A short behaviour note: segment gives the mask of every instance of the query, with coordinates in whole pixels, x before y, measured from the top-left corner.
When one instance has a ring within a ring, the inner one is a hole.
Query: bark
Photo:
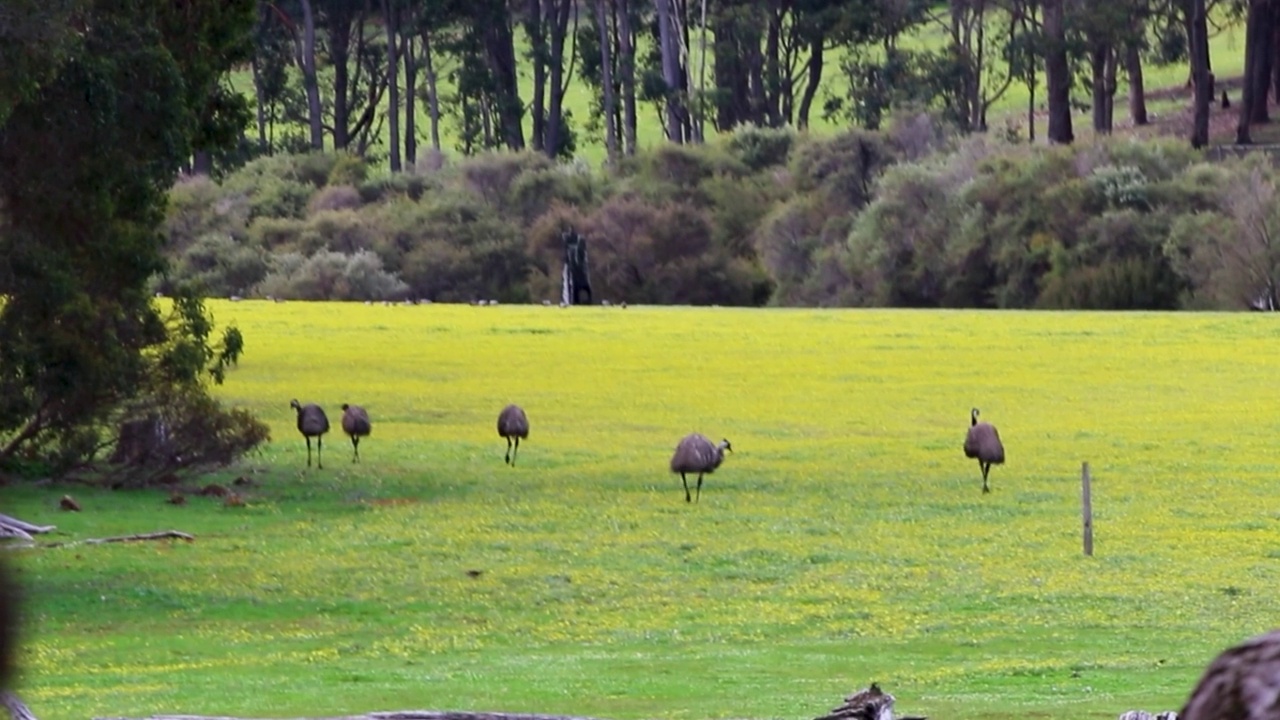
[[[544,145],[546,114],[546,94],[548,58],[547,41],[542,20],[543,9],[541,0],[528,0],[526,6],[525,30],[530,44],[530,56],[533,74],[532,121],[531,145],[535,150],[544,151]]]
[[[1213,83],[1210,79],[1209,70],[1209,39],[1208,24],[1205,18],[1205,0],[1192,0],[1189,12],[1191,36],[1191,80],[1195,88],[1195,99],[1193,105],[1191,128],[1191,147],[1201,148],[1209,144],[1209,103],[1213,102]]]
[[[654,0],[657,15],[663,79],[666,87],[666,95],[664,99],[665,115],[665,127],[668,140],[675,143],[683,142],[679,94],[680,87],[679,60],[676,34],[672,16],[671,0]]]
[[[618,159],[618,134],[615,122],[616,108],[616,98],[614,86],[611,51],[611,40],[605,4],[606,0],[594,0],[593,7],[598,30],[601,54],[603,105],[602,111],[605,122],[607,158],[610,167],[616,167]]]
[[[1051,143],[1070,144],[1074,140],[1071,123],[1070,93],[1071,79],[1066,50],[1063,10],[1063,0],[1045,0],[1043,10],[1046,50],[1046,80],[1049,111],[1048,126],[1048,138]]]
[[[555,11],[554,21],[551,30],[550,83],[551,93],[545,140],[545,152],[552,160],[558,155],[564,126],[563,100],[567,89],[567,83],[571,78],[571,73],[566,72],[564,57],[564,48],[570,16],[574,0],[550,0]]]
[[[1275,13],[1271,2],[1266,2],[1260,6],[1258,37],[1260,46],[1257,52],[1257,65],[1253,78],[1254,90],[1251,123],[1269,123],[1269,100],[1272,73],[1274,65],[1275,31]]]
[[[1100,134],[1110,134],[1112,129],[1112,122],[1107,84],[1108,67],[1111,63],[1111,46],[1104,42],[1096,42],[1090,53],[1092,108],[1092,123],[1094,131]]]
[[[405,162],[412,167],[417,161],[416,115],[417,69],[413,36],[406,33],[403,38],[403,46],[402,51],[405,79],[405,117],[404,138]]]
[[[402,171],[400,140],[400,124],[399,59],[397,55],[399,36],[397,0],[382,0],[385,30],[387,38],[387,67],[388,101],[390,110],[388,114],[389,156],[390,171],[394,173]]]
[[[300,720],[597,720],[593,718],[556,715],[485,712],[415,710],[376,712],[363,715],[344,715],[340,717],[320,717]],[[185,715],[150,715],[144,720],[255,720],[251,718],[244,718]],[[95,718],[95,720],[131,720],[123,717]]]
[[[323,130],[320,99],[315,56],[316,44],[315,21],[311,0],[300,0],[303,14],[304,33],[302,42],[298,51],[300,64],[302,68],[304,86],[307,99],[309,120],[310,144],[313,150],[323,150]]]
[[[805,130],[809,125],[809,117],[813,100],[820,85],[823,69],[825,36],[818,32],[810,41],[810,47],[809,58],[807,62],[807,80],[797,114],[797,127]]]
[[[255,102],[255,114],[257,134],[260,147],[268,147],[266,120],[266,110],[261,78],[261,71],[256,52],[250,60],[250,64],[254,88]]]
[[[423,67],[427,84],[427,94],[430,138],[433,149],[438,152],[442,150],[439,131],[440,117],[440,109],[437,76],[435,69],[430,34],[424,30],[421,35]]]
[[[525,144],[522,124],[523,106],[519,96],[518,77],[513,34],[509,14],[503,9],[501,18],[488,24],[483,33],[486,58],[495,84],[494,105],[483,114],[486,119],[495,116],[503,144],[510,150],[524,150]],[[489,139],[486,146],[492,146],[492,129],[485,131]]]
[[[1248,10],[1246,25],[1245,65],[1242,86],[1241,100],[1238,118],[1236,144],[1251,144],[1250,122],[1254,115],[1253,107],[1257,88],[1256,79],[1259,63],[1258,51],[1263,44],[1259,35],[1262,28],[1261,16],[1264,7],[1270,0],[1251,0]],[[1196,8],[1202,7],[1202,0],[1193,0]],[[1196,23],[1203,12],[1199,11],[1195,13]]]
[[[777,2],[773,0],[770,4],[770,14],[765,41],[764,68],[764,115],[770,127],[778,127],[783,123],[779,112],[781,95],[782,75],[780,53],[780,38],[783,13]]]
[[[350,49],[352,22],[353,18],[337,3],[338,7],[332,9],[327,23],[329,46],[329,53],[333,67],[333,112],[334,116],[333,135],[335,149],[342,150],[348,147],[351,137],[349,120],[351,105],[349,97],[350,79]]]
[[[695,141],[699,143],[704,142],[705,134],[705,87],[707,46],[707,0],[701,0],[699,51],[699,65],[696,97],[696,114],[692,128]]]
[[[1126,45],[1125,52],[1125,63],[1129,89],[1129,111],[1130,117],[1135,126],[1147,125],[1149,121],[1145,100],[1145,93],[1142,64],[1139,45],[1131,42]]]
[[[36,717],[24,703],[12,691],[4,691],[0,693],[0,706],[3,706],[10,716],[11,720],[36,720]]]
[[[637,148],[636,141],[637,117],[635,75],[635,35],[631,20],[631,0],[617,0],[618,24],[618,35],[620,87],[623,110],[623,138],[624,154],[631,156],[635,155]]]

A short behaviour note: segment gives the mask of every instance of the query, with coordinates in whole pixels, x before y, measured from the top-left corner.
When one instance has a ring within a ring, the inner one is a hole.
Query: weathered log
[[[0,693],[0,706],[4,707],[12,720],[38,720],[35,716],[19,698],[13,693],[9,691],[4,691]]]
[[[157,532],[100,538],[90,538],[82,540],[41,544],[40,547],[67,547],[87,544],[91,545],[120,542],[126,542],[169,539],[179,539],[191,542],[195,540],[195,535],[175,530],[166,530]]]
[[[386,712],[372,712],[366,715],[347,715],[327,717],[294,717],[294,720],[599,720],[594,717],[585,717],[569,715],[532,715],[519,712],[469,712],[458,710],[395,710]],[[254,720],[249,717],[236,717],[220,715],[149,715],[145,717],[96,717],[92,720]]]

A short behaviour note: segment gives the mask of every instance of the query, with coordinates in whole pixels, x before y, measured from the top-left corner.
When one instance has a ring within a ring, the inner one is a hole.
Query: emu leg
[[[311,447],[310,436],[303,436],[306,442],[307,448],[307,467],[310,468],[311,466]]]
[[[509,437],[506,438],[508,445],[506,454],[503,461],[507,464],[511,464],[512,439]]]
[[[700,499],[700,491],[703,480],[703,475],[704,474],[700,473],[697,480],[697,488],[696,495],[697,499]]]
[[[358,446],[359,440],[359,436],[352,435],[351,439],[353,444],[354,454],[353,459],[353,463],[359,462]]]
[[[516,461],[516,455],[518,454],[518,450],[520,439],[518,436],[514,438],[514,447],[512,451],[511,460],[511,464],[514,468]]]
[[[686,502],[692,502],[692,497],[689,490],[685,473],[681,472],[682,483],[684,484],[684,488],[686,492]]]
[[[323,444],[322,436],[317,436],[317,469],[323,469],[322,460],[322,442]]]
[[[979,463],[982,470],[983,478],[983,492],[988,493],[990,492],[987,478],[990,466],[990,463]]]

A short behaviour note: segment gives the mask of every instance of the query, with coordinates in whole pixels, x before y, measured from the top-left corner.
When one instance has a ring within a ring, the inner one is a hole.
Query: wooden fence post
[[[1091,499],[1091,480],[1088,461],[1082,464],[1082,501],[1083,523],[1083,549],[1086,556],[1093,556],[1093,525]]]

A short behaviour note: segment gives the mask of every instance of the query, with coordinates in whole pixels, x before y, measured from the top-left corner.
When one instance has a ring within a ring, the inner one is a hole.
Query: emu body
[[[991,423],[978,421],[979,410],[975,407],[971,411],[971,424],[964,443],[964,450],[966,457],[978,459],[983,479],[983,493],[989,493],[988,475],[991,464],[1003,464],[1005,458],[1004,449],[997,430]]]
[[[507,439],[507,453],[503,461],[514,466],[520,440],[528,438],[529,430],[529,422],[525,412],[519,405],[509,404],[500,412],[497,423],[498,436]]]
[[[341,424],[344,432],[349,436],[353,445],[353,463],[359,462],[358,446],[361,438],[366,437],[371,433],[371,423],[367,411],[362,407],[344,403],[342,407],[343,413]]]
[[[317,441],[317,468],[322,469],[322,436],[329,431],[330,426],[327,417],[322,408],[314,404],[301,405],[297,399],[291,400],[291,407],[297,412],[297,428],[306,440],[308,453],[306,466],[311,467],[311,438],[315,437]]]
[[[729,439],[724,439],[718,444],[714,444],[705,436],[699,433],[693,433],[683,438],[677,446],[670,462],[670,468],[673,473],[680,473],[686,494],[686,502],[694,502],[694,497],[690,494],[686,473],[697,473],[697,498],[700,499],[700,489],[703,482],[703,476],[714,472],[723,462],[725,451],[732,451]]]

